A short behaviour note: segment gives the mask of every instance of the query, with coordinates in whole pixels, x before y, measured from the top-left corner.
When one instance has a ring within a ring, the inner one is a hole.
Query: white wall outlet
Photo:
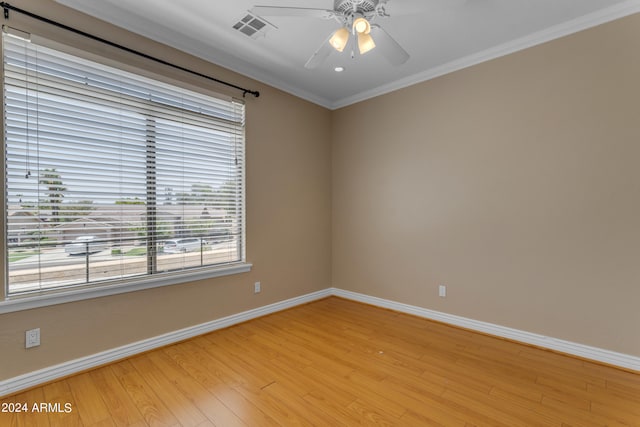
[[[40,344],[40,328],[34,328],[36,329],[27,330],[25,333],[25,348],[29,348],[37,346],[41,345]]]
[[[254,293],[256,294],[261,292],[261,282],[255,282],[254,285]]]
[[[439,297],[443,297],[442,298],[446,297],[446,286],[444,285],[439,285]]]

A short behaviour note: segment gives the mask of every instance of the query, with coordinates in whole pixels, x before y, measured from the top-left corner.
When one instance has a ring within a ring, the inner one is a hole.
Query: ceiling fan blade
[[[260,16],[288,16],[311,17],[326,19],[330,19],[335,16],[335,12],[331,10],[308,8],[287,7],[265,6],[254,6],[250,11],[252,14]]]
[[[389,62],[394,65],[400,65],[405,63],[410,57],[410,56],[392,37],[377,24],[372,24],[370,33],[373,38],[376,47]]]
[[[308,69],[313,69],[319,66],[334,50],[334,49],[329,42],[330,39],[333,34],[331,34],[314,53],[307,62],[304,67]]]

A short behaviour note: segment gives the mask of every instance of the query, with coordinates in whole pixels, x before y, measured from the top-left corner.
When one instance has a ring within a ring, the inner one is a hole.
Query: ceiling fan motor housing
[[[365,13],[374,12],[380,0],[334,0],[334,10],[339,13],[346,15],[355,12]]]

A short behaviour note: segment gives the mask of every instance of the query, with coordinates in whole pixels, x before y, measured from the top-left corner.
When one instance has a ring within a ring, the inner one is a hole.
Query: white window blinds
[[[179,274],[185,270],[211,268],[244,261],[244,105],[239,101],[215,98],[117,69],[41,45],[3,34],[4,97],[6,254],[8,295],[37,292],[80,286],[112,284],[156,274]]]

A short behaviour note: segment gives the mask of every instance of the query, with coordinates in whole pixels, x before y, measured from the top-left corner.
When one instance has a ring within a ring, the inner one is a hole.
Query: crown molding
[[[398,80],[341,100],[337,101],[327,108],[334,110],[344,107],[423,82],[485,62],[554,40],[640,12],[640,0],[630,0],[548,28],[514,40],[450,62]]]

